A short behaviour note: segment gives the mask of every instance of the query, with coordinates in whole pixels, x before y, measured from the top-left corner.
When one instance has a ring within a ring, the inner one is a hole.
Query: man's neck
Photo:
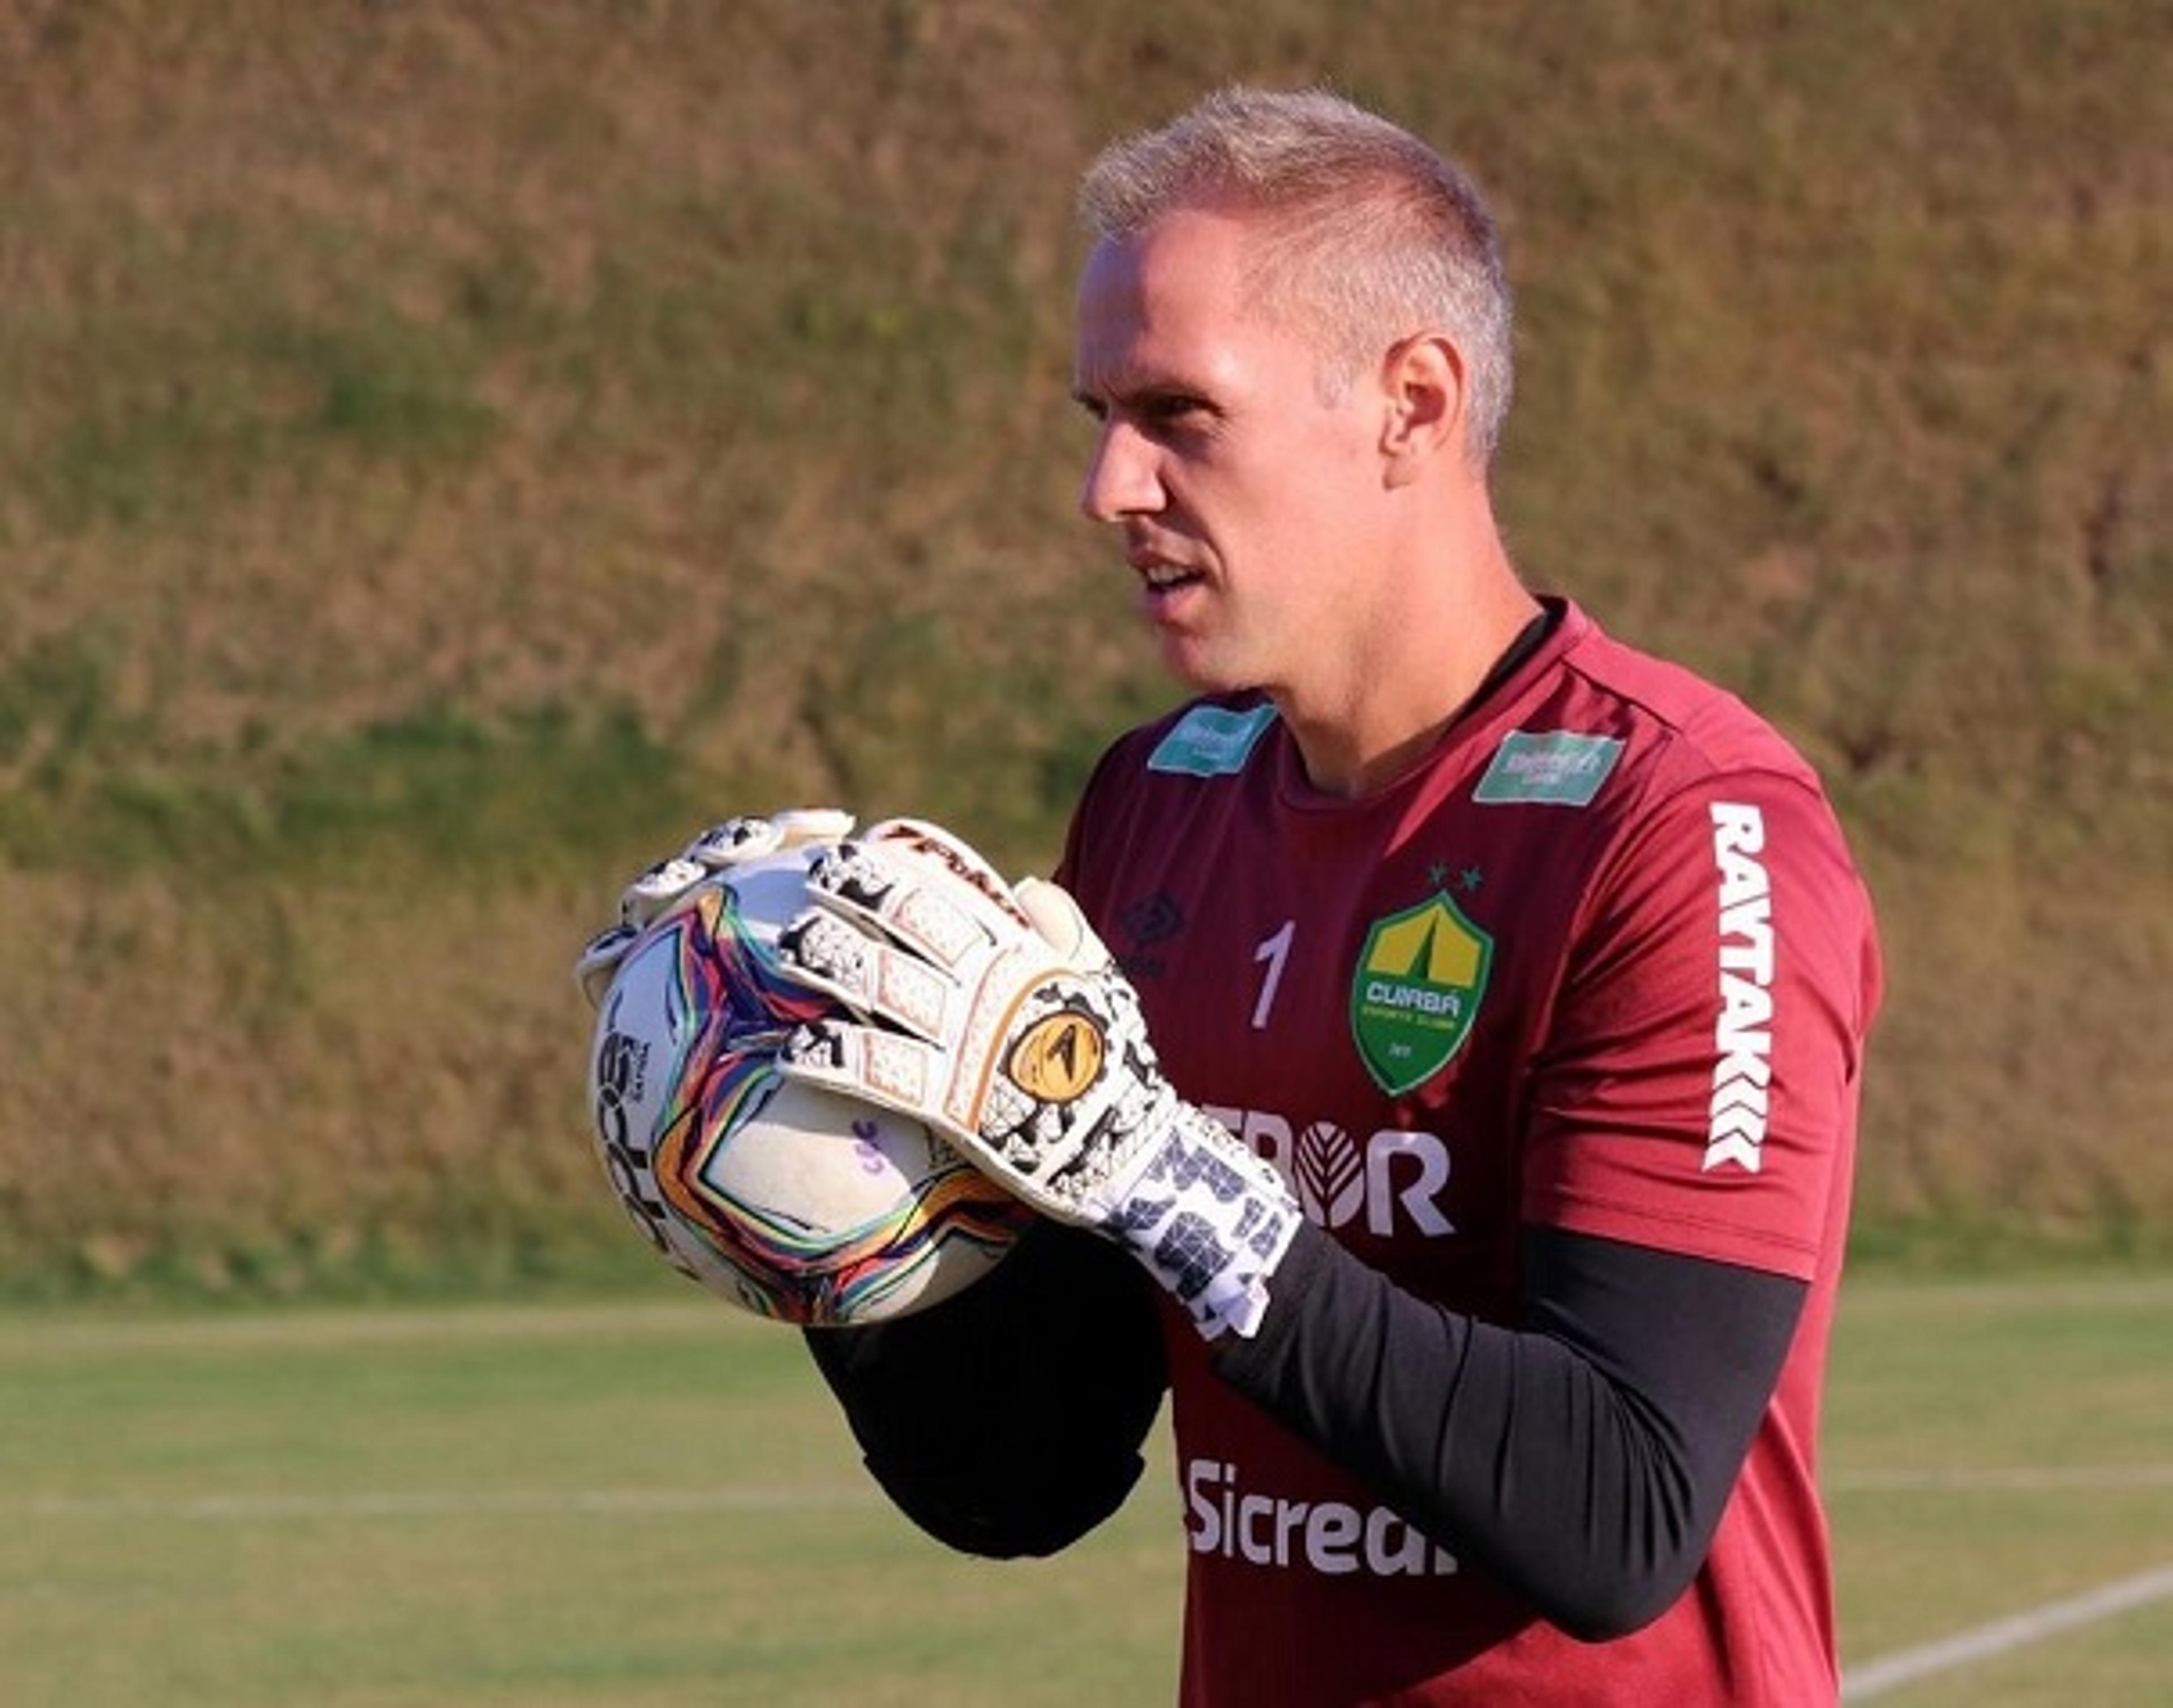
[[[1349,703],[1332,708],[1278,704],[1302,757],[1308,781],[1325,794],[1353,800],[1373,793],[1405,774],[1436,746],[1461,715],[1518,661],[1544,631],[1544,607],[1513,576],[1505,576],[1490,588],[1487,596],[1461,615],[1437,651],[1415,660],[1407,656],[1393,670],[1354,673]]]

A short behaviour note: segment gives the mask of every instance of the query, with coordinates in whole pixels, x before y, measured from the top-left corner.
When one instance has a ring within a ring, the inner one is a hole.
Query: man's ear
[[[1449,338],[1440,333],[1422,333],[1399,342],[1384,358],[1382,382],[1387,405],[1380,445],[1385,464],[1384,479],[1390,487],[1401,487],[1416,480],[1428,465],[1442,455],[1461,456],[1464,445],[1467,395],[1464,363],[1461,352]]]

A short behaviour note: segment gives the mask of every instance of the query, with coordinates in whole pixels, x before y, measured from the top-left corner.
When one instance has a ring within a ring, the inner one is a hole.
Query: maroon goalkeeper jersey
[[[1815,777],[1788,745],[1738,701],[1686,672],[1622,647],[1570,605],[1546,638],[1400,783],[1355,802],[1314,792],[1271,706],[1247,696],[1199,701],[1119,742],[1100,764],[1075,820],[1064,873],[1140,992],[1158,1051],[1175,1086],[1281,1167],[1312,1220],[1410,1292],[1493,1323],[1517,1325],[1519,1230],[1534,1223],[1772,1272],[1812,1286],[1794,1344],[1699,1576],[1667,1614],[1626,1639],[1580,1644],[1456,1560],[1454,1537],[1426,1538],[1213,1376],[1190,1327],[1173,1312],[1168,1338],[1179,1490],[1189,1548],[1183,1690],[1187,1704],[1731,1704],[1791,1708],[1833,1699],[1836,1678],[1826,1535],[1814,1482],[1818,1406],[1851,1180],[1862,1045],[1879,993],[1869,903]]]

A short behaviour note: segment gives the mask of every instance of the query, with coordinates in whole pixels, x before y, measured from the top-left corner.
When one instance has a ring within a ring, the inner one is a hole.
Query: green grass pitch
[[[956,1559],[923,1539],[879,1501],[792,1334],[673,1290],[598,1303],[135,1314],[73,1308],[0,1316],[0,1702],[352,1708],[771,1704],[1041,1708],[1169,1700],[1181,1563],[1178,1507],[1162,1460],[1119,1518],[1060,1560],[1004,1566]],[[1857,1281],[1845,1296],[1825,1441],[1847,1660],[1855,1668],[2173,1563],[2173,1280],[2044,1281]],[[2160,1600],[1875,1692],[1901,1708],[2058,1706],[2173,1701],[2173,1616]]]

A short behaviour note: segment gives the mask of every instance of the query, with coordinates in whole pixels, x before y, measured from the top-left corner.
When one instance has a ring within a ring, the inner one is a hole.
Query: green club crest
[[[1491,970],[1493,940],[1466,918],[1444,892],[1372,924],[1360,953],[1351,999],[1351,1025],[1359,1053],[1375,1081],[1390,1095],[1401,1095],[1422,1083],[1448,1064],[1464,1043]]]

